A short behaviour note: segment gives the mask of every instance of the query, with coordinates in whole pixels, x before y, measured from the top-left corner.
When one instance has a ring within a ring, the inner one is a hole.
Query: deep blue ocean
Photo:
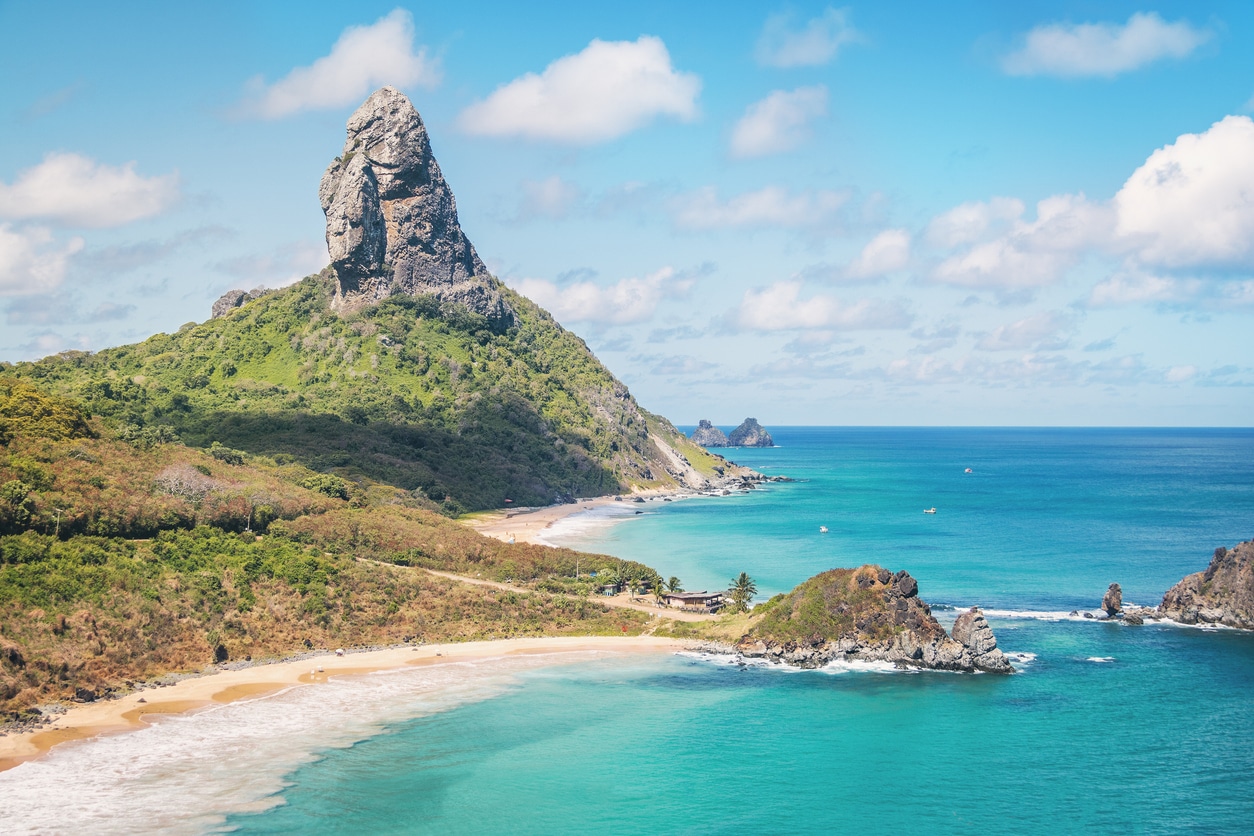
[[[460,697],[429,683],[426,701],[410,696],[408,680],[379,678],[374,686],[345,682],[341,703],[299,688],[285,709],[279,697],[221,711],[271,710],[291,724],[288,738],[240,749],[218,771],[187,767],[187,806],[238,812],[195,819],[193,830],[219,826],[245,833],[1094,833],[1254,833],[1254,633],[1162,625],[1131,627],[1070,617],[1070,610],[1095,610],[1109,582],[1121,583],[1126,601],[1153,605],[1180,576],[1205,568],[1215,547],[1254,537],[1254,430],[771,428],[779,448],[727,451],[736,462],[795,479],[740,496],[617,504],[561,525],[551,540],[643,561],[683,580],[686,589],[721,588],[741,570],[756,578],[763,599],[827,568],[874,563],[911,572],[947,627],[957,607],[984,606],[1004,650],[1024,655],[1014,676],[855,670],[796,671],[731,665],[693,655],[636,656],[447,674],[462,679]],[[217,740],[194,715],[164,727],[199,739],[211,758]],[[247,718],[221,722],[226,729],[252,728]],[[237,784],[214,793],[232,774]]]

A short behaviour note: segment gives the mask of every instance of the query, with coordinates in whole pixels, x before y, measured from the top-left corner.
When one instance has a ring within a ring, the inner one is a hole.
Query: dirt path
[[[712,615],[686,612],[647,603],[643,598],[632,599],[628,593],[622,593],[616,596],[589,595],[587,600],[613,607],[631,609],[678,621],[692,622],[713,620],[718,616]],[[536,591],[526,588],[483,579],[464,576],[438,570],[424,569],[428,573],[459,582],[495,588],[500,590],[526,593]]]

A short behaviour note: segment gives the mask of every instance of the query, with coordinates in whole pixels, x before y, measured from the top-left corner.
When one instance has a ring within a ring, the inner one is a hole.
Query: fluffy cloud
[[[1109,77],[1141,67],[1164,58],[1184,58],[1209,39],[1210,32],[1193,27],[1184,20],[1168,23],[1154,13],[1134,13],[1124,25],[1111,23],[1053,24],[1038,26],[1026,34],[1022,48],[1004,57],[1002,67],[1010,75],[1048,75],[1066,77],[1101,76]]]
[[[1007,231],[994,239],[980,242],[942,261],[933,272],[933,280],[961,287],[1019,290],[1041,287],[1057,281],[1067,269],[1074,265],[1087,248],[1108,245],[1112,236],[1114,219],[1107,204],[1088,201],[1084,194],[1074,195],[1067,194],[1046,198],[1037,204],[1036,221],[1014,220]]]
[[[816,295],[806,299],[800,299],[801,281],[781,281],[764,288],[746,290],[741,304],[734,315],[735,322],[742,328],[763,331],[806,329],[851,330],[898,329],[908,327],[912,318],[900,302],[878,299],[864,299],[848,303],[830,296]]]
[[[675,71],[664,42],[657,37],[643,36],[636,41],[608,42],[594,39],[582,52],[555,60],[541,74],[529,73],[498,88],[489,97],[466,108],[459,117],[460,127],[469,134],[504,137],[511,136],[586,145],[615,139],[642,127],[661,115],[690,120],[697,115],[696,99],[702,85],[697,75]]]
[[[684,294],[691,286],[694,280],[680,277],[672,267],[665,267],[642,278],[627,278],[609,286],[602,286],[590,281],[559,284],[543,279],[526,278],[509,283],[514,289],[548,310],[561,322],[596,322],[614,324],[627,324],[643,321],[651,317],[663,299]]]
[[[7,224],[0,224],[0,296],[24,296],[47,292],[59,286],[63,280],[70,257],[82,249],[84,243],[81,238],[74,238],[63,244],[58,244],[50,231],[44,228],[16,229]]]
[[[347,28],[336,41],[329,55],[319,58],[312,65],[294,68],[282,79],[267,86],[260,76],[249,82],[250,89],[239,109],[242,115],[271,119],[282,118],[302,111],[341,107],[358,103],[379,86],[433,86],[438,83],[440,75],[437,62],[428,58],[425,49],[413,50],[414,29],[412,17],[408,11],[397,9],[372,25]]]
[[[792,150],[807,140],[811,134],[808,125],[812,119],[826,114],[828,93],[825,86],[817,85],[789,91],[776,90],[762,100],[750,105],[733,130],[731,141],[731,154],[739,158],[758,157]]]
[[[1183,134],[1172,144],[1155,151],[1131,176],[1113,199],[1118,217],[1117,232],[1136,245],[1136,256],[1140,261],[1172,267],[1187,266],[1254,266],[1254,122],[1247,116],[1228,116],[1201,134]]]
[[[679,198],[672,203],[676,224],[682,228],[700,230],[721,228],[758,227],[811,228],[834,224],[837,214],[848,201],[848,193],[826,190],[805,191],[793,194],[782,188],[773,186],[741,194],[724,201],[720,200],[715,188],[707,187]]]
[[[849,277],[859,279],[877,278],[902,269],[910,262],[910,235],[905,229],[889,229],[879,233],[865,246],[856,260],[849,265],[846,272]]]
[[[992,332],[983,336],[976,344],[977,349],[986,351],[1023,350],[1029,349],[1042,350],[1055,350],[1063,347],[1065,340],[1061,338],[1061,333],[1074,328],[1074,318],[1058,312],[1042,312],[997,328]]]
[[[949,248],[972,243],[981,239],[991,230],[1021,217],[1025,210],[1023,202],[1015,198],[995,197],[986,202],[978,201],[964,203],[934,218],[928,226],[927,237],[930,242],[939,246]]]
[[[21,172],[13,185],[0,183],[0,217],[12,219],[42,219],[71,226],[94,227],[114,227],[156,214],[172,205],[179,197],[177,174],[149,177],[135,173],[135,161],[116,167],[97,163],[86,157],[72,153],[50,153],[40,164]]]
[[[768,19],[756,46],[755,56],[759,64],[781,68],[824,65],[835,57],[842,46],[858,41],[860,34],[849,24],[847,11],[828,8],[823,14],[795,27],[792,13],[775,14]]]
[[[524,181],[521,188],[523,193],[517,213],[518,220],[528,220],[538,218],[559,219],[564,218],[582,197],[580,190],[574,185],[564,180],[557,174],[539,181]]]

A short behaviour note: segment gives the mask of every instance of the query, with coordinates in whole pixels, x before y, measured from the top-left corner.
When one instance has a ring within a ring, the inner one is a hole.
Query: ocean
[[[1021,672],[1007,676],[898,671],[883,665],[796,671],[687,654],[586,658],[556,667],[535,656],[370,676],[170,719],[142,731],[68,748],[0,775],[7,828],[19,831],[337,833],[970,833],[1091,833],[1254,833],[1254,634],[1233,630],[1101,623],[1069,613],[1096,609],[1109,582],[1122,584],[1125,602],[1153,605],[1178,578],[1205,567],[1215,547],[1254,537],[1254,430],[771,428],[779,448],[727,451],[736,462],[794,479],[735,497],[625,503],[569,518],[550,532],[551,541],[647,562],[691,590],[723,588],[741,570],[756,578],[761,600],[827,568],[873,563],[909,571],[946,626],[964,607],[979,604]],[[41,802],[55,787],[57,808]]]

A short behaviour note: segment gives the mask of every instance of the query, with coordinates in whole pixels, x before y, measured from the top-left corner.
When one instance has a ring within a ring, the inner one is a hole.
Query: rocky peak
[[[759,424],[755,418],[749,417],[728,436],[730,446],[739,447],[771,447],[775,446],[769,433]]]
[[[234,310],[272,291],[265,288],[260,287],[247,291],[237,289],[229,291],[221,296],[212,306],[211,315],[214,319],[225,316]]]
[[[1103,597],[1101,604],[1101,609],[1106,613],[1108,617],[1114,617],[1122,611],[1122,595],[1121,586],[1117,583],[1111,583]]]
[[[1207,623],[1220,624],[1243,629],[1254,629],[1254,540],[1237,544],[1232,550],[1223,547],[1217,548],[1206,570],[1185,577],[1165,594],[1158,611],[1160,616],[1188,624]]]
[[[416,296],[430,294],[483,315],[499,326],[509,326],[515,315],[501,295],[499,284],[490,274],[459,225],[454,197],[434,157],[423,121],[409,100],[395,88],[385,86],[371,95],[349,119],[343,153],[330,164],[321,181],[319,195],[326,218],[326,240],[338,283],[334,307],[350,310],[373,303],[397,291]]]
[[[707,419],[700,419],[698,427],[690,436],[691,440],[702,447],[709,448],[727,447],[729,442],[727,436]]]

